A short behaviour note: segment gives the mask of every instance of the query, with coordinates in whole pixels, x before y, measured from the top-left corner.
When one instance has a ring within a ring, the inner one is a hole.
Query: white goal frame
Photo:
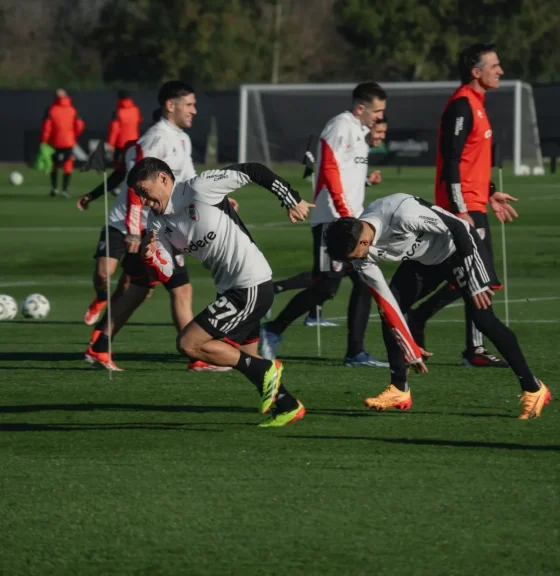
[[[270,152],[266,135],[266,125],[262,110],[260,94],[268,92],[293,92],[314,90],[331,91],[345,91],[349,93],[356,87],[355,83],[327,83],[323,84],[244,84],[240,86],[238,158],[239,163],[247,162],[248,95],[250,91],[258,96],[256,113],[258,115],[265,162],[270,163]],[[537,120],[532,88],[530,84],[517,80],[499,82],[501,87],[514,89],[513,138],[513,148],[512,153],[514,173],[519,176],[529,174],[528,167],[522,165],[521,133],[522,119],[522,88],[528,89],[529,97],[529,110],[535,138],[537,166],[534,170],[533,174],[542,174],[543,163],[539,137]],[[426,88],[446,89],[453,90],[459,87],[459,82],[440,81],[442,82],[417,82],[381,83],[382,87],[389,90],[394,89],[419,90]]]

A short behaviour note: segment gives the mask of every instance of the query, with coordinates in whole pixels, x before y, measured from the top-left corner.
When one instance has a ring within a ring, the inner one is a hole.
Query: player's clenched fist
[[[156,234],[154,231],[150,231],[144,238],[142,241],[141,250],[141,255],[144,260],[147,260],[153,257],[156,252],[157,248],[157,243]]]
[[[311,204],[303,200],[302,200],[294,207],[288,209],[288,214],[289,220],[293,223],[303,221],[307,218],[310,208],[314,208],[315,204]]]

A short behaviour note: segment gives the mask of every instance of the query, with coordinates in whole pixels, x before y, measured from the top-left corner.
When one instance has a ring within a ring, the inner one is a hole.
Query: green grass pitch
[[[74,198],[100,180],[98,174],[74,175],[71,200],[48,197],[48,178],[24,169],[25,184],[11,187],[6,167],[0,173],[0,291],[20,300],[32,291],[46,295],[52,304],[50,316],[40,323],[19,318],[0,324],[0,573],[8,575],[390,575],[545,576],[559,573],[560,404],[555,399],[537,421],[518,422],[518,383],[512,372],[460,368],[464,326],[461,307],[444,310],[427,329],[428,348],[435,353],[426,376],[411,376],[414,404],[409,413],[370,413],[363,408],[363,398],[379,393],[389,383],[386,370],[344,368],[345,327],[323,329],[323,357],[317,358],[315,331],[297,322],[287,333],[279,355],[285,362],[285,383],[309,408],[305,420],[279,431],[257,429],[257,395],[240,374],[187,374],[185,361],[176,355],[167,294],[161,286],[115,340],[115,360],[126,370],[109,380],[106,372],[91,370],[82,359],[91,330],[83,324],[83,314],[93,295],[91,280],[94,251],[103,217],[102,199],[86,213],[77,212]],[[515,177],[506,172],[504,189],[518,197],[519,220],[507,228],[511,323],[535,372],[558,397],[558,358],[560,334],[560,183],[558,176]],[[273,195],[250,186],[236,193],[242,215],[279,278],[310,268],[311,236],[307,223],[291,227]],[[366,190],[369,200],[396,191],[432,196],[434,170],[385,168],[382,185]],[[215,289],[206,271],[190,259],[197,312],[212,299]],[[350,283],[346,280],[340,294],[324,308],[326,317],[344,317]],[[378,318],[371,318],[366,348],[378,357],[384,356]],[[309,199],[310,185],[300,179],[301,167],[278,167]],[[492,217],[497,266],[502,271],[500,224]],[[277,313],[291,295],[282,295],[273,306]],[[503,295],[496,297],[497,312],[504,316]]]

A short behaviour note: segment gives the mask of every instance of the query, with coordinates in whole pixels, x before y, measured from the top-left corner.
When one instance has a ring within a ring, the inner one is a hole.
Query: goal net
[[[328,119],[349,108],[354,84],[295,84],[291,85],[248,84],[240,86],[239,162],[258,161],[266,163],[302,161],[309,135],[318,136]],[[387,149],[394,157],[394,162],[403,165],[435,166],[438,127],[445,102],[459,85],[454,82],[427,82],[405,83],[381,83],[388,95],[387,113],[389,122]],[[485,104],[492,126],[494,143],[499,145],[502,159],[512,164],[516,175],[543,173],[543,167],[536,114],[531,85],[517,81],[502,81],[499,89],[488,91]]]

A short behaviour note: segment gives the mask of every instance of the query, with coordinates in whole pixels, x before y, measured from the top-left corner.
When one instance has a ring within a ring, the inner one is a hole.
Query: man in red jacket
[[[118,94],[117,108],[110,123],[107,141],[109,147],[113,150],[114,154],[115,170],[124,170],[124,157],[123,153],[125,146],[128,142],[138,140],[140,132],[140,126],[143,121],[140,109],[138,107],[130,97],[126,91],[120,90]]]
[[[491,180],[492,156],[492,130],[484,104],[486,91],[498,88],[503,74],[494,43],[478,43],[466,49],[460,54],[458,66],[462,85],[456,90],[447,103],[443,113],[440,126],[437,156],[435,194],[436,204],[465,221],[476,230],[489,256],[489,262],[493,268],[492,245],[487,210],[489,204],[501,222],[510,221],[518,214],[508,202],[517,200],[504,192],[497,191]],[[461,297],[460,291],[447,284],[409,314],[409,325],[416,342],[424,349],[424,326],[428,319],[445,306]],[[475,327],[467,309],[466,320],[466,346],[462,362],[464,366],[506,368],[508,364],[485,349],[482,335]],[[492,286],[494,290],[502,286]]]
[[[63,197],[69,197],[68,188],[73,170],[74,159],[73,154],[73,149],[77,142],[77,137],[83,132],[85,125],[79,116],[65,90],[58,88],[53,104],[48,108],[43,122],[41,140],[41,144],[48,144],[54,148],[53,167],[50,175],[51,181],[51,197],[59,194],[57,186],[58,171],[61,167],[63,171],[62,192]]]

